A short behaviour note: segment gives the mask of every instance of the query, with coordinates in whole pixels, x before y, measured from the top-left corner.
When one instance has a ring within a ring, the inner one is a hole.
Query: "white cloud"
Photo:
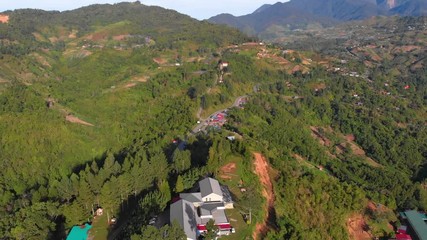
[[[142,4],[149,5],[156,5],[175,10],[199,19],[205,19],[221,13],[230,13],[237,16],[247,14],[252,12],[262,5],[268,3],[272,4],[278,1],[276,0],[140,0]],[[60,11],[73,9],[97,3],[116,3],[122,1],[112,0],[36,0],[14,0],[10,1],[3,1],[0,6],[0,11],[10,10],[20,8],[35,8],[49,10],[60,10]]]

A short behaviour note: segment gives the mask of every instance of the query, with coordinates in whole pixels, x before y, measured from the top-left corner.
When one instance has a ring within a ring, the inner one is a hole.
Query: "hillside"
[[[223,14],[210,18],[209,21],[215,23],[228,25],[239,29],[249,34],[268,40],[277,37],[284,36],[293,30],[308,29],[315,29],[329,27],[347,21],[366,19],[375,16],[401,15],[404,16],[420,16],[424,15],[427,8],[424,1],[415,0],[397,1],[384,1],[366,0],[362,1],[350,0],[329,0],[325,1],[303,0],[293,0],[283,3],[279,2],[273,5],[264,5],[251,14],[237,17],[229,15]]]
[[[60,239],[67,232],[63,231],[89,217],[91,204],[83,204],[83,196],[62,185],[71,175],[76,176],[88,166],[102,166],[106,156],[115,157],[122,164],[127,153],[151,143],[150,159],[157,155],[156,164],[167,164],[167,160],[161,149],[166,148],[172,139],[187,132],[196,120],[195,112],[205,91],[215,80],[218,57],[213,56],[220,47],[247,41],[247,37],[236,30],[198,21],[177,12],[156,7],[148,7],[138,3],[122,3],[113,5],[95,5],[61,13],[27,9],[1,13],[8,22],[0,23],[1,48],[0,67],[0,154],[2,170],[0,176],[1,205],[0,238],[27,239]],[[151,180],[138,187],[134,186],[132,192],[135,197],[142,191],[153,187],[155,176],[148,176]],[[30,229],[34,218],[47,219],[36,229]],[[100,200],[106,207],[114,196],[105,193]],[[46,209],[54,206],[58,210],[51,215],[33,208]],[[230,100],[238,91],[222,95],[222,102]],[[189,89],[196,89],[191,100],[187,94]],[[219,96],[212,94],[212,105],[214,100],[219,102]],[[98,197],[102,186],[101,182],[97,191]],[[98,174],[94,169],[90,174]],[[166,172],[169,166],[163,166]],[[119,176],[116,168],[115,177]]]
[[[64,239],[71,227],[89,221],[94,225],[89,234],[96,239],[177,239],[184,232],[174,224],[156,227],[149,225],[155,215],[161,219],[169,205],[180,192],[189,192],[202,177],[212,176],[230,188],[236,208],[226,212],[237,232],[223,239],[244,239],[254,237],[262,239],[356,239],[355,235],[392,238],[397,212],[402,209],[427,209],[427,180],[426,71],[427,64],[424,51],[427,45],[426,18],[378,17],[325,29],[316,28],[275,39],[281,44],[271,45],[253,41],[235,29],[198,21],[174,11],[145,6],[137,2],[111,5],[95,5],[61,13],[27,9],[2,13],[0,27],[0,206],[0,239]],[[104,216],[94,216],[94,210],[103,208]],[[258,14],[271,10],[266,5]]]

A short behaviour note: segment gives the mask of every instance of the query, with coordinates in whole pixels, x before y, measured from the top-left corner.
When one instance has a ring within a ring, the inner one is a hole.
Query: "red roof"
[[[412,240],[411,236],[406,234],[400,233],[401,234],[396,234],[396,239],[399,240]]]
[[[230,229],[233,227],[229,224],[217,224],[219,225],[215,225],[221,230],[225,230]],[[207,229],[205,225],[203,225],[199,224],[198,226],[197,224],[197,229],[200,231],[207,231]]]
[[[206,226],[202,225],[197,225],[197,229],[200,231],[207,231],[207,230]]]
[[[220,230],[229,229],[230,229],[233,227],[229,224],[220,224],[218,225],[217,225]]]

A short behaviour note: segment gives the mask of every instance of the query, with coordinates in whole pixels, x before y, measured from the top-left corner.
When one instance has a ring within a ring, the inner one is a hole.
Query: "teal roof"
[[[427,240],[427,225],[425,221],[424,222],[425,216],[425,215],[418,212],[414,210],[410,210],[412,211],[406,211],[405,214],[407,218],[408,221],[420,240]]]
[[[88,232],[92,227],[92,226],[86,223],[84,226],[74,226],[71,230],[69,234],[66,239],[67,240],[87,240],[88,238]]]

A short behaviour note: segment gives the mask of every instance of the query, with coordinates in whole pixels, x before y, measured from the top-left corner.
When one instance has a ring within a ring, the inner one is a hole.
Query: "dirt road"
[[[263,187],[262,193],[266,201],[265,209],[267,213],[263,222],[257,224],[252,236],[254,240],[256,240],[267,233],[270,227],[271,220],[274,220],[275,216],[275,212],[274,205],[275,198],[273,186],[270,175],[271,171],[267,161],[263,155],[259,153],[254,153],[255,160],[254,161],[254,172],[258,176]]]

